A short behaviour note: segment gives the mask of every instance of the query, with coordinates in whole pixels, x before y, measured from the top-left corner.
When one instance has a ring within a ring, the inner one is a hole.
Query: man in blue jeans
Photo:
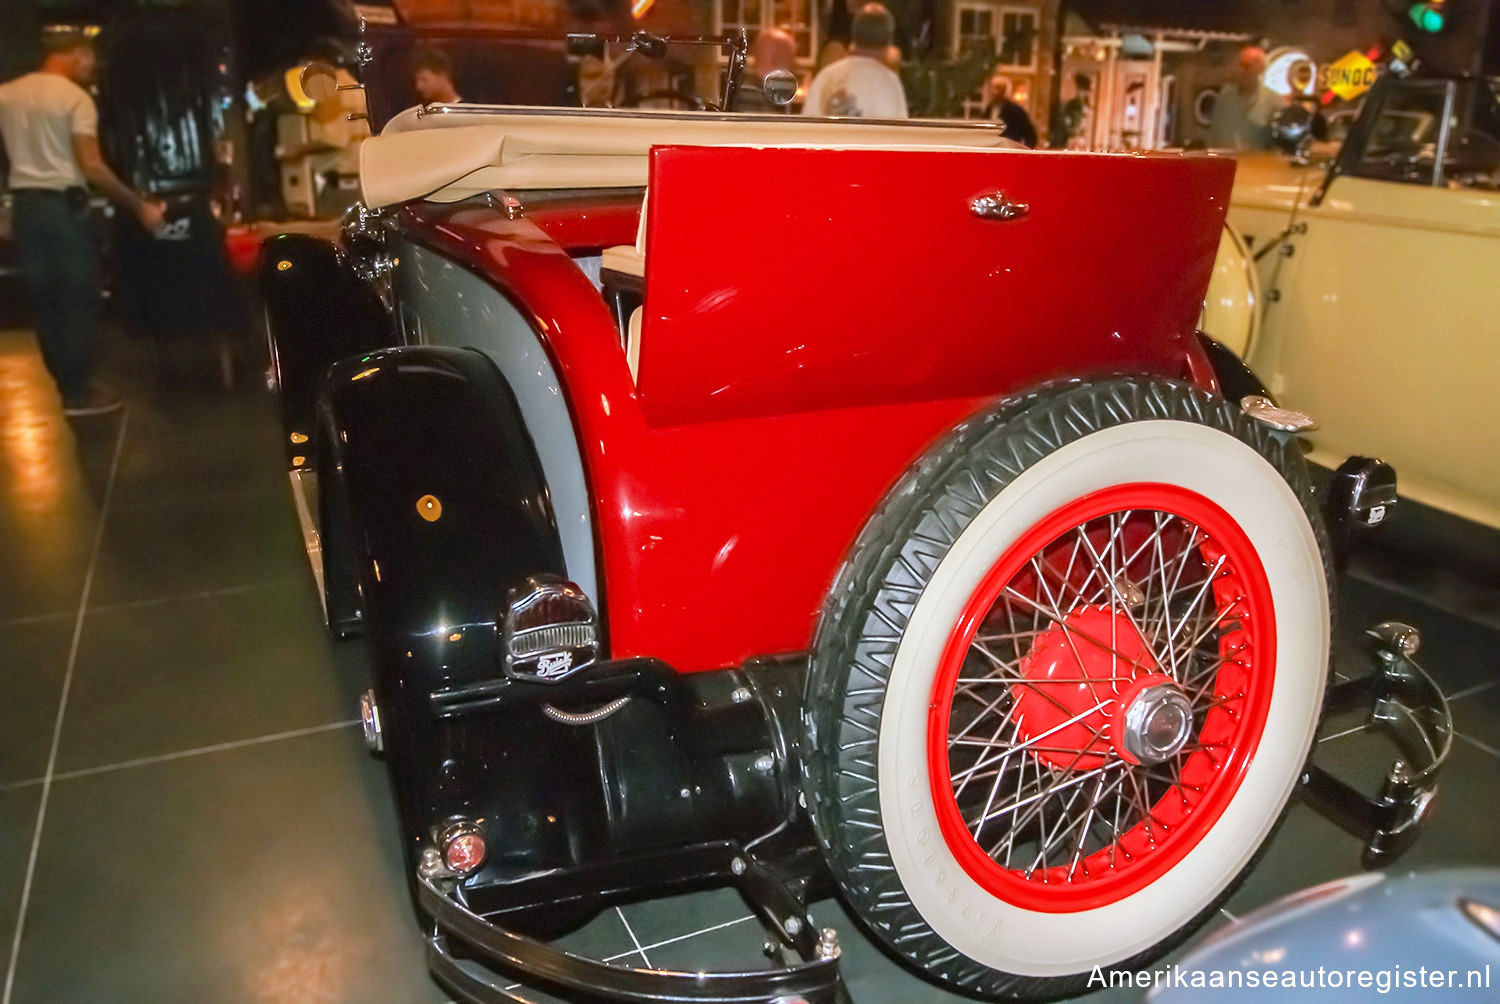
[[[93,77],[95,58],[92,42],[82,33],[50,33],[43,41],[45,57],[41,69],[0,86],[0,131],[11,166],[9,180],[13,198],[12,236],[34,304],[35,323],[43,359],[62,396],[64,413],[71,416],[102,414],[120,408],[121,396],[92,378],[93,357],[100,325],[101,287],[99,264],[90,224],[86,182],[135,215],[142,225],[153,232],[163,222],[164,206],[136,194],[103,162],[97,137],[97,110],[85,86]]]

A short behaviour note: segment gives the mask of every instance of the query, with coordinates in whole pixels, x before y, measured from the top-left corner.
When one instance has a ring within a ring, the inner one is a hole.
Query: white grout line
[[[130,414],[128,407],[123,410],[105,491],[101,503],[98,523],[75,620],[68,658],[54,722],[50,747],[21,894],[1,1004],[10,1004],[42,833],[59,749],[61,733],[79,649],[88,602],[101,549],[129,422]]]
[[[1488,753],[1493,756],[1500,757],[1500,750],[1463,733],[1455,731],[1453,735],[1466,741],[1483,751]]]
[[[1474,685],[1448,695],[1447,699],[1451,703],[1455,701],[1484,691],[1492,687],[1500,685],[1500,679],[1496,679]]]
[[[639,953],[643,961],[648,968],[651,966],[650,960],[640,942],[633,931],[620,907],[616,905],[615,910],[621,922],[635,947],[637,953]]]
[[[599,961],[613,963],[638,953],[650,965],[646,952],[651,950],[691,939],[709,933],[744,923],[755,919],[754,915],[748,915],[695,931],[661,940],[648,945],[642,946],[621,912],[620,918],[636,947],[626,951],[605,957]],[[513,983],[502,989],[516,1000],[526,999],[513,996],[512,991],[527,989],[522,983]]]
[[[116,512],[131,512],[156,508],[222,501],[231,501],[269,495],[280,495],[283,489],[279,486],[269,487],[230,489],[193,495],[181,495],[163,499],[154,499],[125,503],[116,507]]]
[[[301,576],[285,575],[257,582],[215,589],[98,605],[90,608],[89,612],[95,614],[228,596],[249,592],[295,581]],[[60,611],[46,614],[29,615],[0,621],[0,628],[41,623],[75,617],[77,612]]]
[[[333,731],[361,724],[359,719],[351,719],[297,729],[177,751],[52,774],[53,782],[80,778],[142,766],[172,761]],[[32,778],[18,781],[0,784],[0,792],[4,792],[44,784],[44,778]]]
[[[754,920],[754,915],[748,915],[724,922],[699,930],[661,940],[642,947],[638,949],[644,957],[644,952],[680,942],[702,935]],[[607,957],[601,961],[612,962],[636,953],[636,949]]]
[[[100,605],[91,608],[90,613],[97,614],[184,602],[189,602],[238,595],[294,581],[301,577],[287,575],[252,583],[153,598]]]
[[[1363,731],[1371,727],[1371,723],[1367,723],[1354,727],[1326,736],[1318,738],[1316,742],[1321,743],[1353,734]]]

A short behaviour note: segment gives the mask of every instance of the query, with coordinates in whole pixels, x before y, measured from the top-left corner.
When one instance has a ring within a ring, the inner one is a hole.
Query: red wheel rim
[[[1026,532],[996,561],[967,602],[952,629],[936,674],[928,718],[929,778],[941,833],[957,861],[979,886],[1005,902],[1037,911],[1064,912],[1096,908],[1129,896],[1171,870],[1210,832],[1238,789],[1263,733],[1274,684],[1275,622],[1269,583],[1255,547],[1233,517],[1211,500],[1176,485],[1136,483],[1103,489],[1059,508]],[[1140,694],[1175,693],[1179,711],[1137,718],[1153,705]],[[1182,722],[1191,706],[1191,720],[1174,753],[1161,723]],[[1157,762],[1133,760],[1131,740],[1146,742]]]

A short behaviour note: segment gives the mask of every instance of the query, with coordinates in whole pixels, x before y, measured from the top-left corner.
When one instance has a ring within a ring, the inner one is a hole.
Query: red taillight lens
[[[464,823],[451,826],[445,834],[443,844],[443,857],[445,866],[452,872],[462,875],[470,874],[481,866],[486,856],[486,845],[482,834],[478,827],[473,824]]]

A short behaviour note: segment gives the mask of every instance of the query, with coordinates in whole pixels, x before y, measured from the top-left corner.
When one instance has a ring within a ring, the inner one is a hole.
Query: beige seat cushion
[[[623,245],[606,248],[602,251],[600,266],[602,270],[609,270],[642,278],[645,274],[645,257],[637,245]]]
[[[637,381],[640,355],[641,335],[643,315],[643,307],[637,307],[631,314],[627,326],[626,343],[625,347],[630,374],[633,381]]]

